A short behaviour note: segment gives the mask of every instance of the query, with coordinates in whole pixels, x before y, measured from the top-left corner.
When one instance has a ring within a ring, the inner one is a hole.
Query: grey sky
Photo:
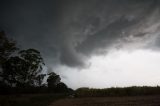
[[[81,70],[86,69],[92,66],[90,60],[95,56],[99,56],[106,55],[114,49],[118,51],[121,50],[129,51],[133,51],[139,49],[149,49],[153,51],[159,50],[160,42],[159,32],[160,30],[160,2],[157,0],[0,0],[0,11],[1,15],[0,20],[0,30],[5,30],[9,36],[15,39],[21,48],[35,48],[39,50],[42,54],[48,67],[51,67],[56,70],[61,70],[56,67],[64,67],[77,70]],[[58,73],[62,75],[66,73],[64,69],[58,72]]]

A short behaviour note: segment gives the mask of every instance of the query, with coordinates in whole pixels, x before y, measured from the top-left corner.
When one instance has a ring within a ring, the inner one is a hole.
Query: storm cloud
[[[160,39],[159,35],[160,27],[160,2],[157,0],[1,0],[0,7],[0,29],[6,31],[9,36],[16,40],[18,44],[22,48],[34,48],[38,49],[42,53],[44,58],[48,65],[55,65],[60,64],[72,67],[84,68],[88,66],[87,60],[94,55],[98,55],[106,53],[112,49],[121,49],[119,48],[128,49],[142,48],[153,49],[158,49],[160,46]]]

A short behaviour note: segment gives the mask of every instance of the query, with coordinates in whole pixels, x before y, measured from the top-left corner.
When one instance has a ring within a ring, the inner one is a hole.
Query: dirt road
[[[137,96],[133,97],[105,97],[89,98],[81,98],[65,99],[59,100],[51,104],[50,106],[160,106],[160,96]]]

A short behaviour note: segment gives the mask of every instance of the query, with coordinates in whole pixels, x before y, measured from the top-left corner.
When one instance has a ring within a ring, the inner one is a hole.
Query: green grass
[[[56,100],[63,98],[67,97],[66,96],[66,94],[26,94],[24,95],[3,95],[5,96],[1,95],[0,98],[0,106],[48,106],[48,105]]]

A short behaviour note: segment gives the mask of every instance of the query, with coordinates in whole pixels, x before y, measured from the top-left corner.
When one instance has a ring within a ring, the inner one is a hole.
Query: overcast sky
[[[53,71],[60,75],[63,81],[70,87],[75,89],[79,87],[91,87],[98,88],[117,87],[140,85],[144,85],[153,86],[160,85],[160,19],[160,0],[0,0],[0,30],[5,30],[8,36],[16,40],[19,47],[24,49],[29,48],[34,48],[39,50],[42,54],[49,72]]]

